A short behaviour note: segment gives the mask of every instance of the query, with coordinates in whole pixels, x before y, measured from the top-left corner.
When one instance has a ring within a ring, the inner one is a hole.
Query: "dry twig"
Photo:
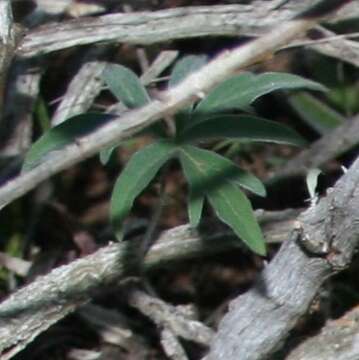
[[[182,311],[177,307],[170,305],[159,299],[151,296],[140,290],[132,289],[128,295],[128,300],[130,305],[136,308],[155,322],[156,325],[160,328],[164,327],[169,329],[174,334],[188,340],[196,342],[196,343],[208,346],[214,334],[213,331],[198,321],[190,318]]]
[[[292,2],[286,7],[275,10],[268,9],[268,2],[262,0],[246,5],[235,5],[200,7],[187,7],[151,12],[121,13],[101,16],[96,18],[70,21],[59,24],[54,24],[42,27],[31,32],[23,39],[19,49],[19,55],[28,57],[43,54],[78,45],[91,44],[98,42],[117,42],[121,43],[147,45],[159,42],[192,37],[223,35],[236,36],[256,36],[263,35],[279,23],[287,21],[299,12],[312,5],[311,1]],[[338,12],[334,20],[359,17],[358,7],[354,4]]]
[[[273,174],[269,181],[276,181],[279,179],[293,176],[304,175],[309,169],[317,167],[323,167],[326,162],[339,156],[359,145],[359,141],[358,137],[359,131],[359,117],[358,115],[348,120],[342,125],[323,136],[309,147],[300,152],[297,156],[290,160],[281,168]]]
[[[358,244],[359,222],[359,157],[347,172],[318,204],[311,207],[300,215],[296,226],[297,230],[293,234],[283,245],[272,261],[258,278],[256,284],[250,291],[234,300],[230,305],[230,310],[223,319],[217,332],[210,352],[205,360],[228,360],[243,359],[252,360],[265,358],[276,349],[279,343],[287,336],[289,331],[306,311],[321,285],[332,274],[343,269],[349,265],[355,249]]]
[[[287,360],[353,360],[359,358],[359,344],[357,340],[359,335],[359,313],[358,315],[359,308],[356,307],[341,318],[334,320],[330,320],[321,330],[319,334],[304,340],[301,344],[292,351],[286,359]]]
[[[230,360],[239,358],[256,359],[255,354],[268,355],[289,330],[296,319],[304,312],[324,278],[332,270],[331,266],[348,264],[355,245],[359,215],[354,203],[358,201],[359,160],[335,187],[339,195],[331,194],[303,215],[300,219],[304,227],[312,227],[309,234],[322,240],[323,235],[334,236],[334,244],[339,253],[331,252],[327,257],[309,257],[297,243],[289,240],[263,274],[261,283],[265,288],[258,286],[240,299],[241,307],[234,305],[222,325],[209,358]],[[267,34],[237,49],[223,54],[176,87],[161,94],[161,98],[140,109],[129,112],[118,121],[114,121],[55,154],[35,169],[16,178],[0,189],[0,203],[3,207],[54,174],[94,154],[102,149],[134,134],[161,118],[192,102],[198,96],[229,76],[236,70],[272,53],[317,23],[322,14],[315,12],[308,16],[296,18],[272,30]],[[71,264],[57,269],[17,292],[0,305],[0,348],[3,353],[3,359],[9,359],[22,349],[35,337],[54,323],[87,301],[92,291],[131,273],[137,258],[131,244],[124,243],[109,246],[86,258],[78,260]],[[169,250],[168,243],[159,242],[146,256],[144,265],[148,268],[188,253],[188,243],[176,241],[176,252],[172,243]],[[262,319],[261,326],[267,321],[272,330],[258,337],[259,330],[253,321],[255,317]],[[343,5],[346,1],[333,0],[320,3],[329,5],[328,11]],[[330,219],[334,224],[323,222],[329,228],[313,227],[313,220]],[[191,255],[205,250],[197,244]],[[290,277],[288,269],[293,269],[297,277]],[[219,250],[211,243],[211,251]],[[240,353],[237,347],[237,340],[241,343]],[[333,207],[337,215],[332,215]],[[234,334],[240,334],[240,339]]]
[[[27,192],[44,180],[64,169],[78,162],[95,154],[102,149],[115,144],[137,133],[154,122],[171,114],[180,108],[194,101],[198,95],[205,93],[211,88],[228,77],[236,70],[241,67],[247,66],[274,52],[279,48],[288,43],[302,33],[316,25],[322,17],[311,16],[298,17],[277,27],[264,36],[231,51],[225,52],[195,73],[190,76],[177,86],[162,93],[160,99],[154,100],[142,108],[128,112],[119,121],[115,119],[87,136],[83,137],[73,144],[68,146],[62,150],[53,153],[41,164],[32,170],[19,176],[0,188],[0,208]],[[344,4],[344,0],[340,2],[334,2],[335,6]]]
[[[9,359],[24,348],[39,334],[64,317],[89,301],[93,292],[134,272],[138,267],[137,258],[140,241],[127,242],[120,244],[111,244],[91,255],[54,270],[49,274],[36,280],[32,283],[16,292],[5,301],[0,304],[0,354],[2,354],[2,360]],[[204,238],[187,225],[175,228],[164,233],[157,241],[147,254],[144,260],[144,268],[147,270],[176,261],[214,254],[241,246],[238,241],[233,235],[221,234]],[[260,210],[259,215],[259,221],[263,220],[267,226],[279,219],[279,233],[274,236],[275,241],[279,238],[283,238],[287,232],[287,227],[284,232],[280,222],[292,223],[295,211],[288,211],[269,214]]]

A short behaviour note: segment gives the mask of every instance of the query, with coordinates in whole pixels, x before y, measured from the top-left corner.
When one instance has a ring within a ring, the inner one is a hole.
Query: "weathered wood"
[[[265,359],[279,346],[302,315],[304,315],[321,285],[331,275],[349,265],[355,249],[359,242],[359,157],[347,172],[317,205],[311,207],[298,218],[298,225],[303,230],[298,239],[288,238],[274,258],[259,277],[255,285],[250,291],[234,300],[230,305],[230,309],[222,321],[210,352],[205,360],[235,360],[239,359],[254,360]],[[328,251],[324,254],[315,254],[308,251],[303,240],[309,241],[313,244],[327,244]]]

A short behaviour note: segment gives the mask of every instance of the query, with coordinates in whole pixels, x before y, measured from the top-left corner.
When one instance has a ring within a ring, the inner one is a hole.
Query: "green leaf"
[[[282,124],[254,116],[250,115],[213,115],[202,121],[186,128],[178,137],[178,142],[190,142],[207,139],[230,138],[234,138],[249,141],[271,142],[298,146],[302,146],[306,144],[305,140],[297,133],[290,128]]]
[[[118,178],[116,182],[112,193],[110,211],[111,221],[117,238],[121,240],[123,235],[122,230],[122,224],[124,219],[128,214],[136,197],[139,195],[155,176],[161,166],[175,154],[177,148],[172,142],[162,140],[147,146],[135,153],[128,162]]]
[[[212,90],[195,108],[195,113],[199,113],[220,112],[233,109],[245,109],[251,104],[251,97],[253,93],[253,89],[251,88],[255,78],[254,74],[247,72],[233,77],[221,83]]]
[[[143,106],[149,102],[150,98],[146,90],[135,73],[131,70],[121,65],[115,64],[111,64],[106,67],[103,74],[103,78],[106,83],[109,87],[112,93],[129,108],[135,108]]]
[[[38,122],[40,128],[42,132],[44,132],[48,131],[51,127],[51,120],[47,106],[46,102],[45,101],[41,95],[40,95],[37,100],[35,104],[34,113]]]
[[[178,61],[176,63],[172,71],[168,85],[169,87],[173,87],[178,84],[183,80],[190,74],[196,71],[206,64],[208,58],[204,55],[190,55],[184,57]]]
[[[315,168],[309,170],[307,175],[306,177],[306,181],[307,187],[310,197],[310,199],[314,199],[316,196],[316,190],[318,182],[318,178],[321,173],[321,170],[317,168]]]
[[[130,109],[140,107],[145,105],[151,100],[146,90],[135,73],[131,70],[121,65],[115,64],[111,64],[106,67],[103,74],[103,78],[109,87],[112,93]],[[157,122],[144,130],[142,133],[153,135],[156,137],[163,138],[165,132],[163,128],[163,124]],[[101,154],[105,160],[108,154]]]
[[[345,118],[337,112],[321,101],[312,96],[311,94],[303,92],[299,92],[301,93],[294,94],[289,97],[288,100],[290,104],[303,120],[320,134],[322,135],[332,130],[336,127],[342,124],[345,120]]]
[[[83,114],[72,117],[48,131],[37,140],[31,147],[26,156],[23,164],[22,171],[28,171],[41,163],[48,154],[53,151],[59,150],[73,142],[90,133],[113,118],[113,115],[96,113],[86,113],[88,114]]]
[[[243,170],[237,166],[231,161],[211,151],[205,150],[191,145],[181,146],[181,152],[180,159],[185,175],[188,180],[193,192],[193,196],[204,195],[225,181],[230,182],[237,186],[240,186],[260,196],[266,196],[266,191],[264,185],[257,177]]]
[[[118,146],[110,146],[112,147],[108,147],[100,151],[99,155],[100,161],[102,165],[106,165],[109,161],[114,151],[117,147]]]
[[[174,87],[187,77],[187,76],[196,71],[206,64],[208,58],[204,55],[188,55],[177,61],[173,69],[168,83],[168,87]],[[190,120],[190,113],[193,108],[193,104],[174,114],[176,121],[175,120],[176,131],[180,131]]]
[[[235,177],[228,177],[225,171],[219,165],[220,160],[207,159],[213,155],[218,155],[190,146],[181,147],[180,160],[191,190],[191,197],[203,202],[204,195],[208,198],[218,217],[232,228],[235,233],[254,251],[259,254],[264,255],[266,251],[264,239],[258,224],[254,216],[250,202],[239,188]],[[191,210],[195,215],[193,220],[198,220],[198,212],[199,204],[191,205],[196,208]]]
[[[156,123],[151,125],[138,133],[137,136],[143,136],[152,138],[154,140],[158,140],[162,139],[167,138],[167,135],[163,126],[162,122],[158,122]],[[100,161],[102,165],[106,165],[109,161],[115,149],[126,144],[129,144],[130,141],[126,140],[128,141],[121,141],[115,145],[113,146],[108,147],[100,151],[99,155]]]
[[[251,250],[260,255],[266,255],[266,250],[265,241],[260,228],[256,219],[251,205],[248,199],[242,191],[232,183],[223,183],[222,185],[208,194],[208,198],[218,217],[225,223],[230,226],[233,230]]]
[[[194,194],[191,188],[190,191],[188,202],[188,211],[190,223],[192,227],[197,227],[200,221],[203,209],[204,201],[204,195]]]
[[[247,109],[250,104],[258,98],[266,94],[277,90],[306,88],[311,90],[326,91],[325,87],[315,82],[296,75],[283,73],[266,73],[258,75],[254,75],[251,73],[242,73],[223,82],[211,91],[198,105],[195,110],[196,113],[221,112],[233,109]]]
[[[328,92],[327,97],[336,108],[340,109],[343,113],[348,114],[356,114],[359,110],[359,97],[358,86],[356,82],[352,84],[341,84],[334,87]]]

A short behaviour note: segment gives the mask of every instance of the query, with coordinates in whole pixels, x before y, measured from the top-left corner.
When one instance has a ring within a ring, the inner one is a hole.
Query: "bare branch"
[[[32,137],[32,112],[35,101],[39,93],[42,70],[40,70],[40,64],[31,59],[26,61],[18,60],[13,63],[9,71],[7,86],[4,98],[3,117],[0,129],[1,151],[1,156],[15,156],[22,155],[30,148]]]
[[[311,168],[324,166],[326,162],[343,154],[354,147],[359,145],[359,141],[358,137],[359,131],[359,116],[355,116],[355,117],[347,121],[342,125],[325,135],[315,142],[308,148],[299,153],[297,156],[290,160],[271,177],[269,181],[276,181],[281,178],[302,175],[306,173]]]
[[[132,111],[123,116],[120,121],[114,121],[104,126],[94,133],[80,139],[74,144],[57,153],[33,170],[18,177],[0,189],[0,202],[2,206],[25,193],[50,176],[75,163],[118,141],[134,134],[165,115],[193,101],[199,93],[205,92],[228,76],[240,67],[249,65],[286,44],[301,33],[315,25],[318,18],[298,18],[276,28],[264,36],[230,52],[226,52],[175,87],[161,94],[161,98],[138,110]],[[77,260],[72,264],[55,269],[51,274],[40,278],[35,282],[18,291],[0,305],[0,348],[3,353],[2,358],[9,359],[21,350],[40,333],[78,307],[88,301],[90,293],[101,286],[109,284],[123,276],[131,274],[137,267],[137,244],[132,242],[109,246],[86,258]],[[167,243],[160,242],[146,255],[144,267],[150,268],[162,262],[188,255],[189,242],[176,240],[176,252],[173,245],[166,247]],[[205,251],[203,242],[195,242],[190,257]],[[210,251],[216,251],[216,244],[211,243]]]
[[[102,54],[105,50],[104,48],[91,49],[86,55],[84,63],[78,72],[71,81],[65,94],[52,119],[52,124],[57,125],[70,117],[84,112],[88,110],[96,97],[100,92],[104,85],[101,75],[107,63],[104,61],[97,60],[98,55]],[[166,68],[171,64],[178,55],[178,51],[162,51],[151,65],[147,71],[145,71],[141,77],[141,81],[144,85],[148,85],[152,81]],[[118,111],[119,106],[123,106],[123,104],[116,103],[112,108],[113,112],[118,114],[124,111]]]
[[[153,81],[169,66],[173,63],[178,56],[180,52],[173,50],[170,50],[166,51],[162,51],[156,58],[146,71],[141,75],[140,79],[143,85],[148,85]]]
[[[32,283],[16,292],[6,300],[0,304],[0,354],[2,354],[2,360],[9,359],[24,348],[39,334],[77,308],[90,300],[92,292],[101,288],[114,281],[118,281],[125,276],[133,273],[138,267],[139,246],[142,240],[130,242],[111,244],[91,255],[54,270],[49,274],[36,280]],[[240,247],[238,240],[233,234],[220,234],[209,237],[200,235],[186,224],[163,233],[150,250],[144,260],[144,268],[147,270],[173,262],[213,254]],[[297,213],[294,209],[283,212],[267,213],[259,210],[259,218],[271,231],[265,236],[270,243],[272,235],[275,242],[279,238],[283,238],[287,232],[287,227],[280,224],[294,223],[293,217]],[[277,234],[271,225],[279,220]]]
[[[301,360],[305,358],[307,360],[347,360],[359,358],[359,344],[357,340],[359,332],[358,313],[358,307],[356,307],[341,318],[330,321],[321,329],[320,333],[307,339],[290,353],[286,360]]]
[[[13,29],[13,19],[11,5],[10,0],[1,0],[0,3],[0,34],[1,42],[3,46],[7,46],[13,44],[15,40],[15,35]]]
[[[333,37],[333,41],[322,42],[321,40],[309,46],[310,49],[317,51],[325,55],[337,58],[340,60],[347,62],[358,67],[359,67],[359,46],[358,42],[343,38],[343,39],[338,38],[336,41]],[[328,39],[335,36],[335,33],[322,27],[317,27],[318,31],[324,36],[323,40]]]
[[[164,328],[161,332],[161,343],[164,350],[169,359],[170,360],[189,360],[182,346],[177,338],[173,332],[169,329],[168,328]]]
[[[2,99],[3,89],[6,78],[7,70],[10,63],[14,54],[16,40],[11,4],[11,0],[0,0],[0,95],[1,93],[0,109],[2,106]]]
[[[154,100],[147,105],[137,110],[130,111],[120,118],[108,123],[89,135],[82,138],[62,150],[52,153],[47,160],[32,170],[17,177],[0,188],[0,208],[32,189],[41,182],[58,172],[78,162],[95,154],[104,148],[115,144],[135,134],[156,121],[167,116],[182,107],[192,102],[201,94],[205,93],[214,86],[227,78],[235,71],[242,67],[247,66],[274,52],[307,30],[315,26],[319,19],[307,17],[294,19],[275,28],[265,35],[231,51],[225,52],[195,73],[190,76],[177,86],[162,93],[159,100]]]
[[[214,333],[212,330],[197,320],[191,319],[187,316],[177,307],[166,303],[160,299],[151,296],[140,290],[132,289],[128,295],[129,304],[139,310],[145,315],[152,319],[159,328],[166,327],[170,329],[176,336],[180,336],[185,339],[196,342],[203,345],[209,345]]]
[[[90,107],[95,99],[102,89],[103,85],[103,82],[101,78],[102,73],[106,65],[105,61],[97,60],[99,56],[105,52],[105,48],[101,47],[101,48],[90,49],[83,60],[83,64],[78,72],[71,81],[65,94],[52,119],[52,125],[54,126],[59,124],[70,117],[87,111]]]
[[[268,1],[259,0],[247,5],[235,5],[200,7],[192,7],[178,8],[153,12],[120,13],[102,16],[95,18],[76,20],[43,26],[30,32],[23,40],[18,50],[19,55],[27,57],[43,54],[70,47],[101,42],[115,42],[146,45],[171,40],[207,36],[239,36],[256,36],[263,35],[279,23],[287,21],[296,14],[312,5],[310,1],[292,2],[285,7],[276,10],[268,9]],[[354,18],[359,16],[359,8],[354,4],[348,6],[336,14],[334,20]]]
[[[115,345],[120,346],[128,352],[132,352],[134,348],[140,349],[139,348],[143,349],[146,342],[144,338],[140,335],[131,330],[133,326],[129,318],[118,312],[116,310],[104,308],[100,306],[92,304],[88,304],[79,308],[77,314],[92,327],[100,336],[103,342]]]
[[[28,57],[51,52],[69,47],[106,41],[123,42],[134,44],[148,45],[158,42],[184,38],[214,35],[232,35],[253,33],[252,26],[257,28],[260,23],[261,27],[273,25],[273,20],[266,14],[253,14],[253,6],[231,5],[229,6],[194,7],[178,8],[153,12],[120,13],[101,16],[96,18],[70,21],[59,24],[41,27],[29,33],[23,40],[19,48],[19,55]],[[277,17],[280,22],[290,19],[290,14],[278,12]],[[242,24],[247,24],[247,31],[241,31]]]
[[[311,207],[298,218],[297,230],[282,246],[280,250],[268,266],[259,277],[255,286],[247,293],[239,297],[231,303],[229,312],[223,319],[213,342],[213,346],[206,360],[227,360],[244,359],[251,360],[267,358],[286,337],[296,322],[307,310],[319,288],[328,276],[348,266],[358,243],[359,223],[359,157],[349,170],[317,205]],[[323,252],[318,251],[319,245]]]

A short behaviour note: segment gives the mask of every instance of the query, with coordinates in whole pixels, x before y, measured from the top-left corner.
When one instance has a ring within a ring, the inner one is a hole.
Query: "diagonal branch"
[[[223,319],[213,342],[213,346],[206,360],[233,360],[237,359],[256,360],[267,358],[286,337],[300,317],[304,315],[321,285],[331,275],[348,266],[359,242],[359,157],[348,171],[317,205],[312,206],[298,217],[297,229],[300,233],[294,232],[292,237],[286,241],[269,265],[258,278],[256,284],[250,291],[234,300],[230,306],[230,310]]]
[[[295,176],[300,176],[306,174],[310,168],[314,168],[318,167],[323,168],[327,162],[340,156],[359,145],[359,140],[358,136],[359,132],[359,116],[357,115],[350,119],[349,119],[335,129],[324,135],[289,161],[269,178],[269,182],[276,182],[283,178]]]
[[[111,244],[88,256],[61,267],[55,269],[46,276],[40,277],[32,283],[16,292],[6,300],[0,304],[0,350],[1,360],[9,359],[24,348],[38,335],[52,325],[90,300],[93,293],[114,282],[118,282],[126,276],[137,273],[139,257],[143,258],[138,250],[142,239]],[[219,253],[237,248],[241,245],[236,237],[228,233],[212,235],[200,234],[188,225],[184,225],[164,232],[149,251],[144,259],[144,271],[176,262]],[[259,211],[258,219],[263,226],[268,242],[275,242],[285,237],[288,227],[291,227],[298,212],[294,209],[281,212],[272,212],[268,213]]]
[[[271,54],[307,30],[315,26],[322,17],[298,17],[275,28],[265,35],[231,51],[224,52],[200,70],[187,78],[177,86],[160,94],[159,100],[154,100],[144,107],[129,112],[120,118],[110,122],[89,135],[81,138],[74,143],[57,152],[53,152],[42,164],[30,171],[18,176],[0,188],[0,207],[4,206],[27,192],[49,177],[95,154],[105,147],[110,146],[135,134],[156,121],[167,116],[190,103],[217,84],[229,77],[232,73],[240,68],[247,66]],[[348,2],[344,0],[337,1],[331,0],[338,8]]]
[[[358,312],[359,310],[356,305],[354,308],[339,318],[333,320],[329,320],[323,327],[318,334],[305,339],[286,356],[286,360],[299,360],[303,359],[310,360],[342,360],[359,359],[359,344],[357,340],[359,332]]]

